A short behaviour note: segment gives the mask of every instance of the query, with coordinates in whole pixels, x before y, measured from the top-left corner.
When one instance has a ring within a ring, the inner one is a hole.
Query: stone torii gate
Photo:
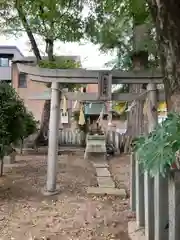
[[[52,195],[57,193],[56,184],[56,177],[58,153],[58,140],[60,108],[60,84],[64,83],[87,84],[98,84],[98,93],[63,92],[68,100],[77,100],[82,101],[86,100],[91,101],[108,101],[113,100],[125,102],[131,102],[138,99],[145,100],[147,91],[144,91],[139,97],[139,93],[123,93],[119,94],[115,93],[111,93],[111,84],[130,84],[134,83],[139,84],[151,84],[149,83],[158,84],[162,84],[162,74],[158,71],[139,71],[99,70],[71,69],[51,69],[41,68],[37,66],[31,66],[24,64],[17,63],[17,67],[19,71],[27,74],[29,79],[33,81],[44,83],[52,83],[48,93],[47,91],[45,96],[40,96],[43,100],[51,99],[51,108],[50,113],[49,132],[48,155],[47,177],[46,188],[46,194]],[[160,91],[158,95],[158,100],[162,102],[165,98],[164,91]],[[29,96],[29,99],[35,99],[39,96],[35,94],[34,96]]]
[[[61,84],[65,83],[86,84],[98,84],[98,93],[62,92],[69,100],[90,101],[109,101],[113,100],[125,102],[131,102],[135,100],[145,101],[147,95],[151,102],[156,101],[152,104],[157,104],[157,101],[164,101],[165,99],[164,90],[159,90],[157,93],[156,84],[162,84],[162,76],[160,72],[144,70],[124,71],[115,70],[111,71],[107,70],[100,70],[68,69],[64,70],[56,69],[47,69],[18,63],[17,67],[19,71],[27,74],[30,80],[43,83],[52,83],[50,89],[40,96],[38,93],[33,96],[29,96],[29,99],[40,99],[44,100],[51,99],[51,104],[49,130],[48,156],[47,163],[47,174],[46,189],[42,192],[46,195],[53,195],[59,192],[56,186],[56,176],[58,157],[58,141],[59,127],[60,105],[60,98]],[[164,220],[161,204],[163,201],[164,192],[159,175],[154,179],[153,184],[147,173],[141,174],[139,172],[139,166],[138,161],[131,164],[131,171],[134,175],[131,178],[131,192],[132,200],[135,201],[136,221],[137,226],[141,227],[145,226],[145,230],[146,240],[150,240],[151,235],[158,236],[160,235],[160,228],[163,233],[162,224]],[[145,89],[140,93],[126,93],[116,94],[111,92],[111,84],[148,84],[147,91]],[[151,114],[150,121],[149,130],[151,130],[156,121]],[[156,222],[157,227],[154,230],[154,222]],[[173,200],[175,195],[168,196]],[[156,212],[156,219],[154,216],[154,212]],[[157,189],[153,188],[154,183]],[[174,204],[171,208],[175,207],[175,200]],[[134,187],[136,190],[132,191]],[[151,113],[151,107],[149,109]]]

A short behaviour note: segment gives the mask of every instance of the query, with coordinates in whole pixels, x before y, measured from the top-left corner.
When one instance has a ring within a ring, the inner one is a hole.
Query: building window
[[[9,67],[9,59],[7,58],[0,58],[0,66],[3,67]]]
[[[19,75],[18,84],[18,88],[27,88],[27,83],[26,74],[24,73],[20,73]]]

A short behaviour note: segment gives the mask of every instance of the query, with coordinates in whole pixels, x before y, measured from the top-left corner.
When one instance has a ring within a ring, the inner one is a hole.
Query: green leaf
[[[158,172],[164,177],[167,173],[173,162],[175,162],[175,156],[176,152],[180,149],[180,115],[176,113],[169,113],[165,121],[162,122],[162,124],[157,126],[155,130],[151,132],[148,136],[141,137],[134,140],[134,151],[137,152],[140,164],[142,164],[144,171],[148,171],[154,177]]]

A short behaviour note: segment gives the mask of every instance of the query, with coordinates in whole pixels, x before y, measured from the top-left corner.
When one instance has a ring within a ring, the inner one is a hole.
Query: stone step
[[[100,187],[109,187],[107,188],[111,187],[109,188],[115,188],[115,184],[112,179],[111,177],[97,177],[98,185]]]
[[[126,191],[123,189],[112,188],[98,187],[88,187],[87,189],[87,193],[90,195],[94,195],[101,196],[106,195],[117,196],[122,198],[126,198]]]
[[[93,166],[96,168],[108,168],[108,165],[105,161],[104,163],[102,162],[103,163],[98,162],[100,163],[96,162],[98,163],[94,162],[93,161]]]
[[[96,168],[96,172],[98,177],[110,177],[111,175],[108,169],[106,168]]]

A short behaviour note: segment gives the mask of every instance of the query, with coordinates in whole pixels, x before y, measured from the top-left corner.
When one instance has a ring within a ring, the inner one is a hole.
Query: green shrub
[[[159,172],[162,176],[166,176],[167,173],[176,160],[176,154],[180,147],[180,115],[176,113],[169,113],[166,119],[153,130],[149,135],[140,137],[134,140],[133,145],[134,143],[134,151],[137,153],[139,161],[142,166],[144,171],[148,171],[151,175],[151,176],[155,176]]]
[[[0,83],[0,159],[4,159],[2,158],[9,153],[8,151],[10,147],[11,144],[16,144],[18,141],[23,139],[37,130],[37,124],[34,118],[31,113],[28,112],[23,102],[19,97],[13,88],[7,83],[2,82],[4,83]]]

